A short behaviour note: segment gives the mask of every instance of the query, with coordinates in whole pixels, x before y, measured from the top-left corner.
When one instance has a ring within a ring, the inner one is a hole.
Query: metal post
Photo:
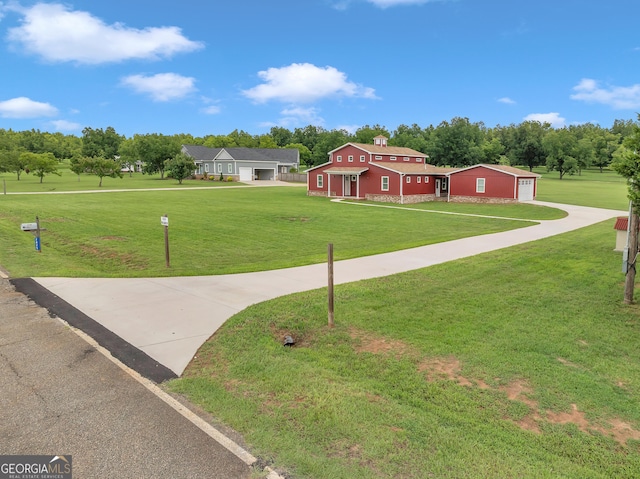
[[[333,261],[333,244],[329,242],[328,247],[328,326],[332,329],[334,326],[334,284]]]
[[[169,243],[168,228],[168,216],[166,213],[163,218],[167,218],[167,223],[164,227],[165,248],[165,252],[166,266],[168,269],[170,266]]]

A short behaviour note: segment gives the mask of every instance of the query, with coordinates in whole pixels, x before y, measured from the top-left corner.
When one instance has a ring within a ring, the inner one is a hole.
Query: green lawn
[[[67,163],[62,163],[59,168],[60,176],[54,175],[46,175],[41,183],[39,178],[31,174],[22,173],[20,181],[15,173],[0,173],[0,194],[8,193],[35,192],[88,191],[86,190],[137,189],[170,188],[185,189],[196,187],[236,186],[244,184],[214,181],[196,180],[184,180],[182,186],[175,180],[168,178],[160,179],[160,174],[144,175],[140,173],[123,173],[123,178],[111,178],[107,177],[103,179],[103,187],[99,187],[100,179],[96,176],[83,174],[79,176],[70,171]]]
[[[200,351],[181,379],[168,384],[172,391],[182,393],[240,432],[255,453],[272,460],[298,478],[515,478],[640,478],[640,309],[622,305],[623,276],[620,272],[620,254],[615,252],[611,220],[602,224],[544,240],[404,274],[336,287],[336,328],[327,329],[325,289],[288,296],[251,307],[230,319]],[[281,346],[284,334],[291,334],[298,342],[291,350]]]
[[[326,243],[333,242],[336,260],[374,254],[526,226],[529,222],[446,215],[414,211],[357,207],[329,202],[326,198],[306,197],[306,189],[299,187],[242,188],[168,191],[123,192],[96,194],[0,195],[0,234],[4,240],[0,253],[0,263],[14,276],[132,277],[221,274],[289,267],[326,261]],[[35,253],[31,234],[20,231],[20,223],[34,221],[37,215],[46,231],[42,235],[42,254]],[[168,213],[171,262],[171,269],[165,267],[163,228],[159,218]],[[534,218],[547,209],[524,205]],[[487,207],[487,212],[496,213],[495,207]]]
[[[538,183],[538,189],[537,200],[613,209],[627,210],[629,206],[627,195],[627,188],[625,179],[611,170],[606,170],[602,173],[597,170],[586,170],[580,175],[565,176],[561,181],[557,172],[547,172],[543,169],[535,169],[536,173],[542,174],[542,178]]]

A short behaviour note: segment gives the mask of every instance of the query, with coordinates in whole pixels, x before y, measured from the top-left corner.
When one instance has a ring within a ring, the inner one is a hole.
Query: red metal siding
[[[379,194],[400,195],[400,176],[398,173],[381,168],[379,168],[374,165],[370,164],[368,171],[361,175],[360,191],[362,198],[367,194]],[[382,176],[389,176],[389,191],[382,191]]]
[[[454,173],[450,175],[450,194],[453,196],[472,196],[492,198],[499,198],[516,199],[517,189],[517,178],[509,174],[483,167],[478,167]],[[476,178],[485,178],[485,193],[476,193]]]
[[[330,160],[333,162],[334,166],[341,166],[345,167],[356,166],[364,166],[368,163],[370,159],[370,155],[362,150],[350,145],[346,145],[332,153]],[[360,161],[360,156],[365,155],[365,161],[363,162]],[[353,157],[353,162],[349,162],[348,158],[351,154]],[[343,157],[341,162],[336,161],[338,156]]]

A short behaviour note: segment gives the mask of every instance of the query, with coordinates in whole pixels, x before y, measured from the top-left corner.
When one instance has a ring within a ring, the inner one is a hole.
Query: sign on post
[[[165,251],[166,268],[170,268],[169,243],[168,230],[169,222],[168,217],[165,213],[165,215],[161,217],[161,225],[164,226]]]

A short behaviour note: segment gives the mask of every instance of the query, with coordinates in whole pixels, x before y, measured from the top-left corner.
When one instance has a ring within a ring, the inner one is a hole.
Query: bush
[[[229,175],[226,179],[227,182],[232,182],[233,180],[234,179],[230,176]]]

